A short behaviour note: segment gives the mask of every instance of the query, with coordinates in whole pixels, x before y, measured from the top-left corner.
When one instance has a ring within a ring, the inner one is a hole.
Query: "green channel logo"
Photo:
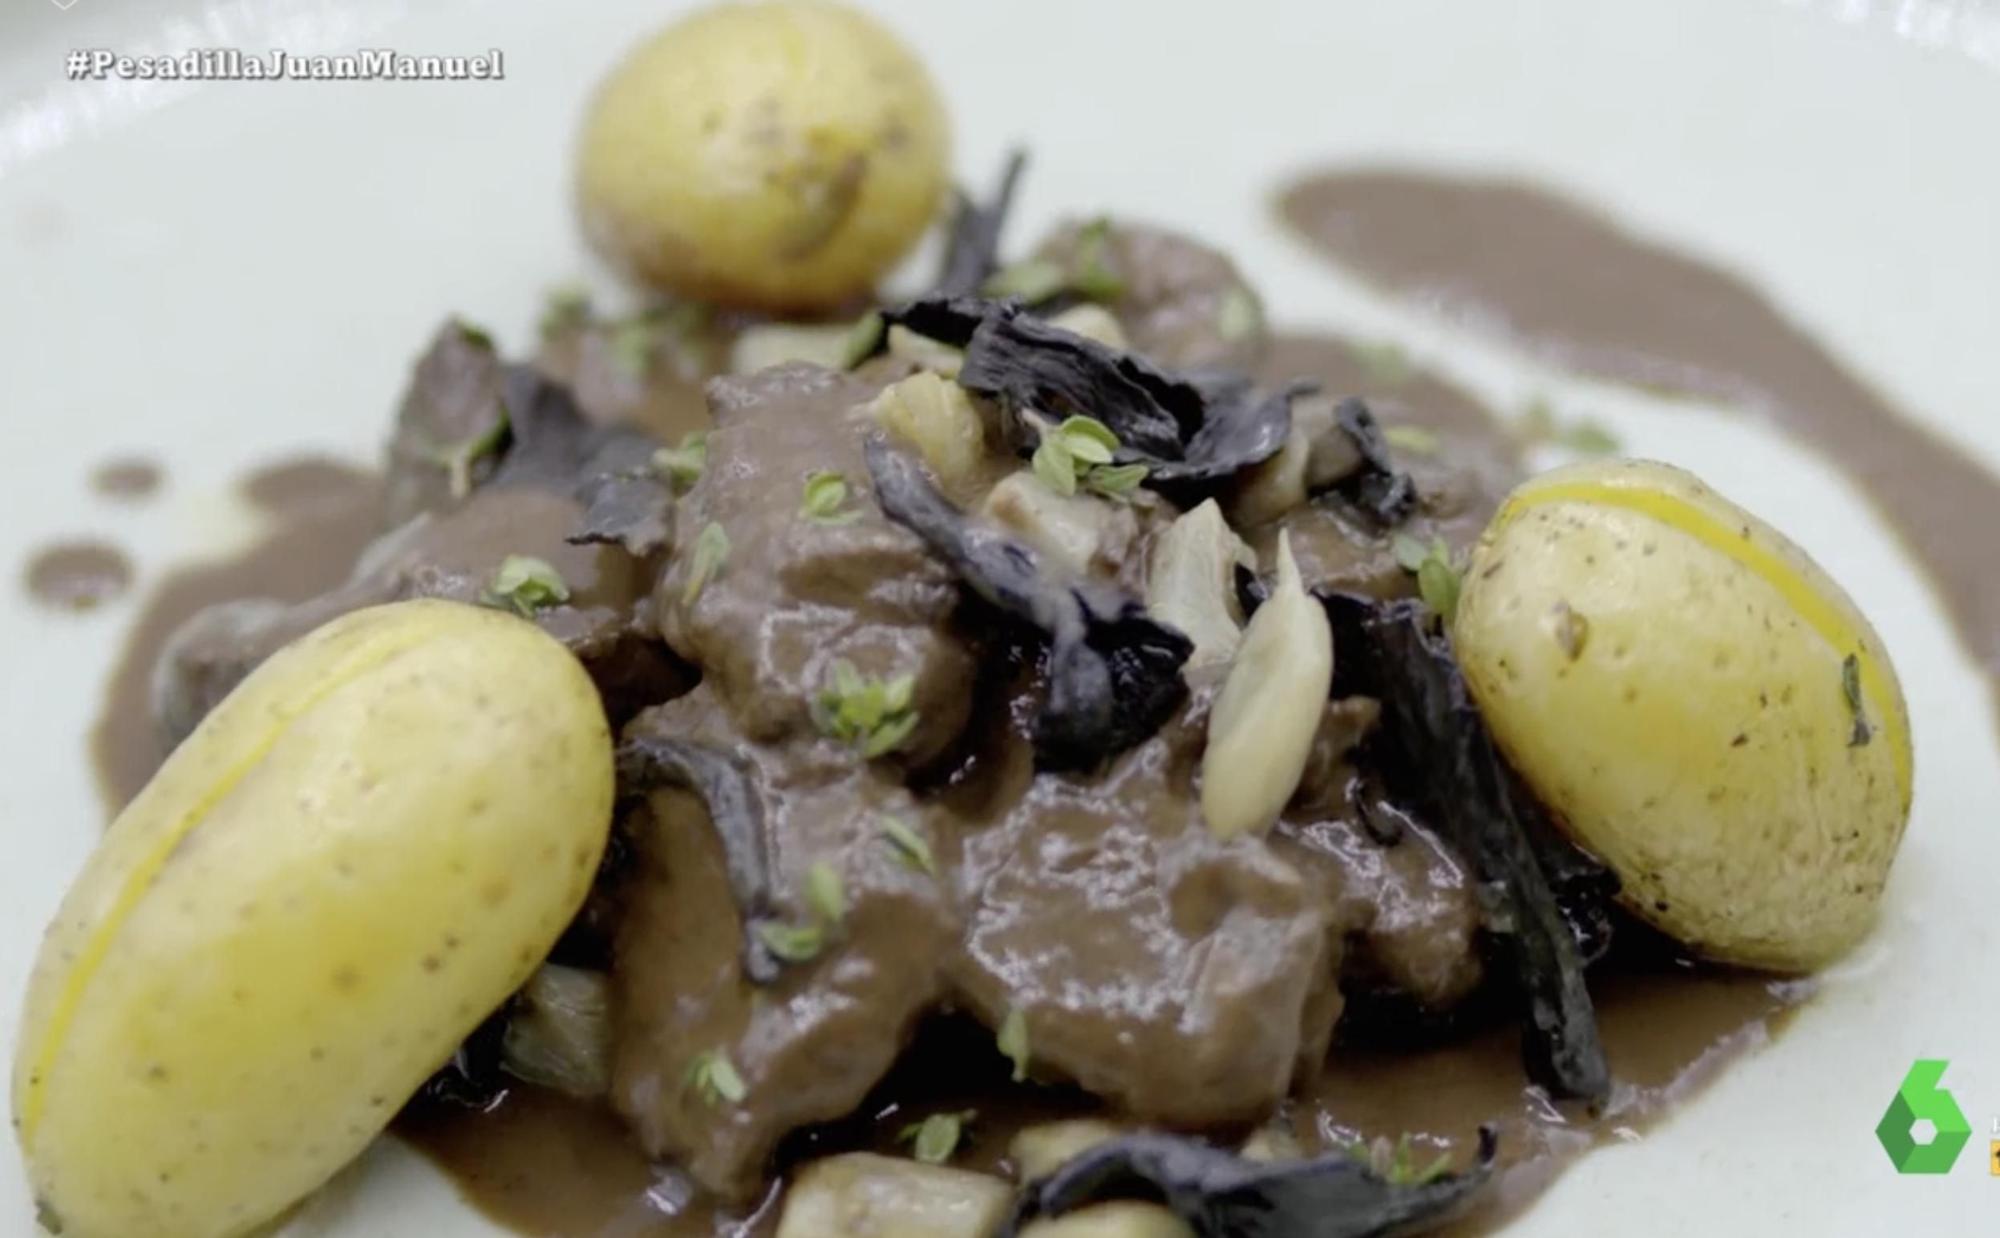
[[[1971,1128],[1951,1093],[1939,1084],[1949,1061],[1938,1059],[1917,1059],[1908,1070],[1896,1094],[1874,1131],[1899,1174],[1944,1174],[1952,1168],[1970,1137]],[[1914,1128],[1919,1120],[1929,1120],[1936,1133],[1928,1144],[1917,1143]]]

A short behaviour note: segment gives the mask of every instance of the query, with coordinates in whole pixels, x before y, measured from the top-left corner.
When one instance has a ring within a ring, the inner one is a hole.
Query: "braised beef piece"
[[[176,744],[247,674],[282,646],[340,615],[372,605],[423,597],[480,603],[502,562],[512,554],[544,559],[561,575],[571,594],[569,601],[535,611],[532,620],[571,649],[591,673],[613,718],[627,717],[638,706],[674,695],[691,683],[692,672],[666,649],[652,630],[649,566],[613,546],[576,546],[567,540],[582,519],[582,505],[566,495],[537,487],[488,486],[448,513],[418,516],[365,551],[350,582],[318,598],[290,606],[254,600],[223,603],[196,614],[168,641],[154,675],[153,708],[165,735]]]
[[[1038,247],[1037,255],[1072,269],[1087,260],[1113,281],[1118,293],[1105,303],[1121,324],[1133,348],[1173,368],[1255,372],[1265,349],[1267,335],[1258,298],[1228,256],[1185,235],[1165,228],[1113,219],[1108,224],[1074,221],[1061,227]]]
[[[947,953],[959,934],[956,890],[945,853],[936,877],[905,860],[881,832],[890,817],[922,828],[922,811],[887,766],[863,761],[835,740],[795,734],[776,743],[748,743],[706,683],[693,693],[640,716],[627,735],[657,734],[731,754],[753,788],[767,853],[776,922],[822,936],[817,955],[784,965],[769,985],[756,984],[742,966],[743,914],[734,896],[724,848],[701,798],[681,789],[653,792],[625,823],[637,854],[636,874],[627,887],[613,970],[616,1018],[612,1101],[650,1155],[674,1157],[705,1187],[730,1198],[746,1198],[762,1187],[767,1159],[787,1131],[847,1115],[896,1060],[921,1015],[942,999]],[[720,1103],[689,1076],[704,1054],[724,1054],[746,1085],[741,1103]],[[837,873],[844,913],[827,924],[805,893],[816,864]]]
[[[415,365],[398,410],[387,452],[383,527],[396,528],[421,513],[442,510],[463,499],[473,487],[492,476],[508,427],[501,397],[503,364],[488,336],[456,319],[442,324]]]
[[[419,364],[388,451],[387,507],[392,515],[413,504],[422,507],[365,550],[350,581],[320,598],[289,606],[253,599],[218,604],[193,616],[169,639],[153,677],[153,710],[167,742],[176,744],[245,676],[278,648],[335,617],[369,606],[426,596],[480,604],[502,563],[513,554],[537,557],[554,567],[572,594],[567,601],[535,611],[532,620],[578,655],[594,678],[614,721],[690,687],[695,675],[657,637],[650,596],[657,562],[614,545],[572,545],[587,516],[579,497],[609,478],[645,474],[657,441],[628,427],[593,427],[580,418],[566,391],[527,366],[501,366],[483,341],[448,323]],[[436,434],[462,430],[493,437],[470,464],[470,491],[455,496],[450,469],[416,447]],[[474,396],[484,400],[490,387],[504,413],[497,421],[479,420],[470,412]]]
[[[731,341],[742,325],[730,318],[690,305],[659,308],[622,319],[604,319],[582,304],[571,315],[555,317],[547,324],[534,365],[553,381],[572,392],[586,420],[599,425],[632,425],[667,443],[677,443],[684,434],[706,428],[708,412],[703,388],[708,377],[726,371]]]
[[[665,638],[679,654],[698,667],[743,738],[761,742],[817,732],[812,705],[845,661],[864,679],[886,681],[907,673],[914,678],[915,729],[897,751],[901,758],[918,766],[947,747],[966,722],[977,655],[973,634],[959,626],[960,584],[915,535],[887,518],[875,501],[862,448],[874,425],[862,408],[882,389],[884,375],[846,373],[795,362],[744,377],[716,379],[709,387],[714,423],[701,476],[680,501],[675,520],[681,546],[659,577],[654,599]],[[847,487],[847,501],[832,520],[817,520],[800,512],[808,479],[820,472],[837,472]],[[690,584],[699,557],[686,549],[712,524],[726,540],[727,552],[697,587]]]
[[[1141,1121],[1198,1126],[1256,1119],[1277,1104],[1301,1070],[1316,1071],[1340,1008],[1336,986],[1339,940],[1319,888],[1263,839],[1216,840],[1203,823],[1191,792],[1207,704],[1199,697],[1161,731],[1093,776],[1034,774],[1028,710],[1005,708],[997,750],[988,755],[984,777],[994,784],[963,818],[944,807],[939,831],[964,837],[956,883],[966,899],[966,931],[949,970],[965,1006],[997,1029],[1011,1010],[1025,1018],[1032,1071],[1040,1078],[1071,1079]]]

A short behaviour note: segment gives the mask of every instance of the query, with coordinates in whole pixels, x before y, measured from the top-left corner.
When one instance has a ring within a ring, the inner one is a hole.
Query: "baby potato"
[[[948,177],[949,137],[945,108],[927,72],[906,46],[874,20],[848,7],[818,0],[773,0],[707,8],[677,22],[634,51],[602,84],[585,119],[578,169],[579,206],[586,235],[606,259],[645,282],[677,295],[724,305],[778,311],[825,309],[860,296],[918,240],[937,210]]]
[[[1649,462],[1613,461],[1576,465],[1529,480],[1507,499],[1472,554],[1451,632],[1470,688],[1504,754],[1577,841],[1617,871],[1629,909],[1710,959],[1790,973],[1821,967],[1856,944],[1870,924],[1909,814],[1912,761],[1907,713],[1896,674],[1878,637],[1849,596],[1797,546],[1681,469]]]
[[[115,822],[72,886],[46,935],[29,985],[13,1077],[13,1116],[36,1196],[67,1238],[229,1238],[269,1219],[317,1187],[362,1149],[461,1040],[532,973],[587,894],[607,839],[613,789],[610,737],[598,696],[578,661],[530,623],[496,611],[425,599],[357,611],[306,635],[268,660],[212,711]]]

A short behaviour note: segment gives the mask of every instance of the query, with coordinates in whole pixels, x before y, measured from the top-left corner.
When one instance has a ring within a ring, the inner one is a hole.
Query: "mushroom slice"
[[[987,1238],[1006,1217],[1011,1193],[1003,1181],[980,1173],[868,1153],[851,1153],[816,1161],[801,1170],[789,1188],[775,1238]]]
[[[1086,575],[1108,561],[1115,563],[1137,536],[1137,521],[1129,507],[1081,494],[1066,496],[1055,493],[1026,470],[1009,475],[994,487],[982,504],[982,515],[1015,534],[1053,564],[1076,575]]]
[[[1198,679],[1197,672],[1228,666],[1241,642],[1242,610],[1236,594],[1235,571],[1239,565],[1255,570],[1256,556],[1229,526],[1215,500],[1210,498],[1178,518],[1155,539],[1149,557],[1145,600],[1149,615],[1182,631],[1193,641],[1194,648],[1184,672]]]
[[[1202,768],[1201,807],[1211,831],[1222,839],[1270,828],[1300,783],[1329,693],[1333,667],[1332,634],[1323,607],[1306,593],[1286,533],[1280,536],[1276,584],[1245,630],[1237,655],[1211,711]]]
[[[866,408],[868,415],[897,438],[915,449],[947,492],[961,493],[976,482],[985,456],[985,426],[965,389],[929,370],[922,370],[885,388]]]

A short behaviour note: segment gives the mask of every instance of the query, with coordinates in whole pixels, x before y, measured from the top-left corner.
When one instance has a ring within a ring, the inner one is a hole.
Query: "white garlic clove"
[[[1189,637],[1195,646],[1184,671],[1196,680],[1233,660],[1241,639],[1242,616],[1235,588],[1235,570],[1238,564],[1255,569],[1255,555],[1225,522],[1218,504],[1212,498],[1180,516],[1154,540],[1149,557],[1146,590],[1146,608],[1151,617],[1175,627]]]
[[[1137,519],[1130,507],[1085,495],[1060,496],[1038,481],[1030,470],[1011,474],[994,487],[982,504],[982,514],[1019,537],[1057,567],[1076,575],[1084,575],[1106,566],[1116,567],[1137,536]]]
[[[1279,540],[1277,583],[1251,620],[1211,712],[1202,767],[1201,806],[1210,830],[1222,839],[1265,830],[1275,822],[1300,782],[1329,693],[1333,666],[1332,636],[1323,607],[1305,591],[1286,533]]]
[[[961,494],[978,482],[986,461],[985,426],[968,393],[957,384],[928,371],[921,371],[886,387],[865,409],[867,414],[897,438],[916,448],[945,491]]]

